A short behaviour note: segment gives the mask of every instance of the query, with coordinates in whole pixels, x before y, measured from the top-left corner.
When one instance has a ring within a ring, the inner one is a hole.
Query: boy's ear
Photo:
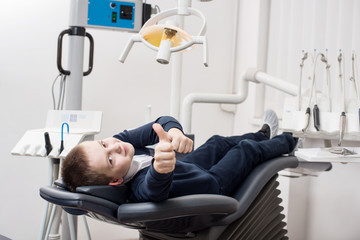
[[[113,186],[117,186],[121,184],[123,182],[123,178],[117,179],[118,178],[114,178],[108,185]]]

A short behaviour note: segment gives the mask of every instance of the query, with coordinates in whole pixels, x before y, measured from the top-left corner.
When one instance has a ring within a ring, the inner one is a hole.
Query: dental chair
[[[75,193],[69,191],[60,182],[53,186],[41,187],[40,192],[41,197],[54,204],[59,205],[67,212],[74,215],[85,215],[99,220],[108,222],[139,230],[139,240],[173,240],[177,239],[208,240],[217,239],[221,240],[234,239],[287,239],[284,218],[280,204],[282,201],[279,197],[280,192],[277,188],[279,184],[277,180],[279,170],[287,170],[306,169],[313,173],[316,172],[329,171],[332,167],[331,163],[300,162],[295,156],[282,156],[261,164],[254,169],[232,195],[231,197],[219,195],[203,194],[183,196],[170,199],[160,202],[131,203],[127,201],[127,190],[125,185],[117,186],[88,186],[78,187]]]

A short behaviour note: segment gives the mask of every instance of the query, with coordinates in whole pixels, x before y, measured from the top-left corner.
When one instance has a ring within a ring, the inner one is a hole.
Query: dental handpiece
[[[346,123],[346,116],[345,112],[342,112],[340,118],[340,125],[339,140],[338,146],[341,146],[342,141],[344,136]]]
[[[303,129],[301,130],[304,132],[306,131],[309,125],[310,119],[310,108],[309,106],[306,110],[305,115],[305,125]]]
[[[320,116],[319,109],[317,104],[315,104],[313,109],[314,125],[315,128],[318,132],[320,129]]]
[[[44,133],[45,143],[46,155],[49,155],[53,148],[50,141],[49,133],[47,132]]]

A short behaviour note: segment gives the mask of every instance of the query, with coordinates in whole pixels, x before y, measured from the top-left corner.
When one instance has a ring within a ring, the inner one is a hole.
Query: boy
[[[277,136],[278,122],[276,114],[269,109],[265,112],[263,128],[255,133],[251,133],[240,136],[223,137],[217,135],[212,137],[204,144],[192,152],[193,142],[183,134],[181,124],[172,117],[161,117],[153,122],[132,130],[126,130],[112,137],[97,141],[89,141],[81,143],[70,152],[64,160],[62,168],[62,178],[72,192],[77,186],[88,185],[118,185],[123,183],[129,186],[130,192],[129,200],[134,202],[151,201],[161,201],[173,197],[194,194],[216,194],[231,195],[232,191],[242,182],[255,166],[269,159],[291,152],[295,147],[296,141],[290,134],[286,133]],[[156,144],[154,158],[145,146]],[[182,159],[177,161],[175,157],[175,151],[181,153],[189,153]]]

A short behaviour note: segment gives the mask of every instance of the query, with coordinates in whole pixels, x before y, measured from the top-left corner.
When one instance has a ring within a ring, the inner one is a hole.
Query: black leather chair
[[[299,167],[313,171],[327,171],[331,169],[331,163],[319,163],[299,162],[295,156],[285,156],[273,159],[257,166],[237,189],[231,197],[218,195],[200,194],[179,197],[156,203],[152,202],[136,203],[127,202],[127,191],[126,186],[94,186],[78,187],[76,193],[70,192],[60,186],[44,187],[40,189],[41,197],[52,203],[62,206],[65,211],[74,215],[80,215],[85,214],[91,217],[104,221],[122,225],[126,227],[138,229],[140,238],[149,240],[158,239],[168,240],[183,239],[201,239],[205,240],[218,239],[224,240],[229,239],[287,239],[284,218],[281,205],[280,192],[277,188],[278,184],[277,179],[279,171],[286,169],[295,169]]]

